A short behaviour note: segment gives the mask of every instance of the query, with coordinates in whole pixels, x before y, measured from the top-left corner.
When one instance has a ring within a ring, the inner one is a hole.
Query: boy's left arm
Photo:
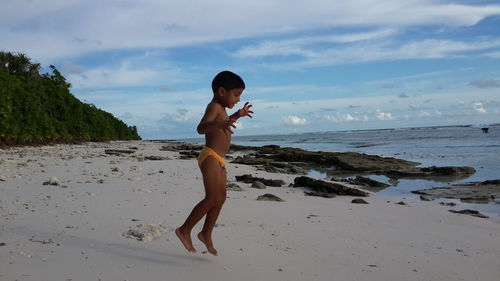
[[[230,119],[235,121],[241,117],[243,117],[247,116],[251,118],[253,117],[249,114],[254,114],[252,113],[254,112],[249,109],[253,106],[247,102],[246,102],[243,107],[228,117]]]

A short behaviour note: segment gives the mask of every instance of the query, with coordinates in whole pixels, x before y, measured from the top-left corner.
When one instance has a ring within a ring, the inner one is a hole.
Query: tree
[[[27,55],[4,52],[0,52],[0,144],[28,144],[52,142],[85,141],[93,140],[97,141],[124,139],[140,139],[136,128],[127,126],[123,121],[119,120],[109,113],[99,109],[92,105],[83,103],[70,93],[70,85],[62,74],[52,64],[50,67],[51,73],[40,74],[40,64],[31,62]]]

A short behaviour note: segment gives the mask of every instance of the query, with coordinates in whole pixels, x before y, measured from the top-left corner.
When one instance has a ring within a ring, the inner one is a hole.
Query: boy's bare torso
[[[205,135],[205,142],[208,147],[212,149],[220,155],[224,157],[227,153],[229,151],[231,138],[231,134],[229,131],[217,128],[211,131]],[[215,104],[215,106],[217,113],[215,120],[225,121],[229,119],[229,118],[225,109],[223,106],[215,102],[211,102]]]

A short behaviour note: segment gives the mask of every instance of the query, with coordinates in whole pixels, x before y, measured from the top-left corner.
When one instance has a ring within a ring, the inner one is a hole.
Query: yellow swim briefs
[[[202,163],[206,160],[206,158],[210,156],[214,158],[218,161],[220,166],[223,168],[225,167],[225,162],[224,157],[221,156],[212,149],[208,147],[204,147],[200,153],[198,157],[198,164],[201,168]]]

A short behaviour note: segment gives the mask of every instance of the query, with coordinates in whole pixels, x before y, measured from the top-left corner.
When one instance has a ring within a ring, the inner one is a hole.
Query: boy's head
[[[222,71],[215,76],[212,82],[212,88],[214,95],[217,94],[218,89],[221,87],[228,91],[234,89],[238,88],[245,89],[245,84],[242,78],[238,75],[232,72],[228,71]]]

